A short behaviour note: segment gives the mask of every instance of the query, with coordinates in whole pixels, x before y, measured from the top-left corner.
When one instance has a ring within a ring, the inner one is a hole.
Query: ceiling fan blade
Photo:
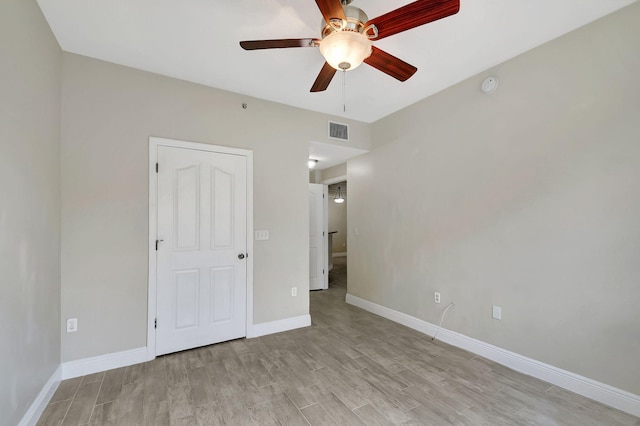
[[[372,47],[372,54],[363,61],[373,67],[401,81],[405,81],[413,75],[417,70],[417,68],[386,52],[373,46]]]
[[[336,72],[336,69],[332,67],[327,63],[325,63],[319,74],[316,79],[310,91],[311,92],[318,92],[323,91],[327,89],[332,79]]]
[[[242,41],[240,42],[240,46],[245,50],[255,50],[263,49],[284,48],[307,47],[316,47],[321,40],[310,38],[305,38],[303,39],[284,39],[264,40]]]
[[[411,29],[455,14],[459,11],[460,5],[460,0],[419,0],[370,20],[364,27],[374,24],[378,30],[378,36],[372,39],[377,40]]]
[[[321,12],[326,22],[329,23],[332,18],[336,19],[347,20],[340,0],[316,0],[317,5]]]

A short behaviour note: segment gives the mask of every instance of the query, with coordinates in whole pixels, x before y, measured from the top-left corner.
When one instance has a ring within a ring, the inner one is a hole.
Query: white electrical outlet
[[[291,290],[291,296],[293,297],[297,296],[297,287],[292,287]]]
[[[500,306],[496,306],[494,305],[492,309],[492,315],[493,319],[501,320],[501,308]]]
[[[69,318],[71,319],[67,319],[66,328],[67,333],[76,332],[78,331],[78,322],[77,318]]]
[[[441,296],[439,292],[435,292],[434,295],[434,302],[437,303],[441,303]]]

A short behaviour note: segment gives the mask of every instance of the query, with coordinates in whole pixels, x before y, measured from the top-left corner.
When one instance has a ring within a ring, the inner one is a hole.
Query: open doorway
[[[348,252],[347,239],[348,231],[347,220],[348,192],[346,179],[339,182],[328,184],[328,219],[327,217],[329,235],[328,242],[328,266],[329,272],[328,281],[329,287],[336,287],[344,289],[345,293],[347,288],[347,256]]]
[[[313,142],[309,142],[309,183],[314,184],[321,184],[327,186],[328,198],[327,215],[331,210],[331,223],[328,223],[327,231],[332,233],[332,240],[331,245],[327,240],[327,268],[329,272],[328,285],[330,289],[332,283],[339,283],[346,294],[347,278],[348,229],[347,216],[348,205],[347,182],[347,161],[369,151],[364,149],[345,146],[341,144]],[[344,200],[344,203],[335,203],[338,187]],[[334,213],[341,218],[338,222],[334,221]]]

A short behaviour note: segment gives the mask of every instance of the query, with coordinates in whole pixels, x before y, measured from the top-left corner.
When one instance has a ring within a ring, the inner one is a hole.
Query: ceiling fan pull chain
[[[343,108],[343,112],[346,112],[346,70],[343,70],[342,73],[342,98]]]

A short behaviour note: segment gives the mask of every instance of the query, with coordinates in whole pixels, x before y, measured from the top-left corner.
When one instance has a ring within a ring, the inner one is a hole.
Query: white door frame
[[[246,317],[246,335],[251,335],[250,330],[253,325],[253,151],[245,149],[236,148],[155,137],[149,137],[149,230],[148,253],[149,258],[148,283],[147,359],[151,360],[156,358],[156,335],[155,331],[157,284],[157,260],[155,247],[157,236],[157,175],[156,171],[157,155],[157,147],[163,146],[245,156],[247,160],[247,191],[246,195],[247,217],[247,236],[246,246],[248,255],[246,264],[247,268]]]

